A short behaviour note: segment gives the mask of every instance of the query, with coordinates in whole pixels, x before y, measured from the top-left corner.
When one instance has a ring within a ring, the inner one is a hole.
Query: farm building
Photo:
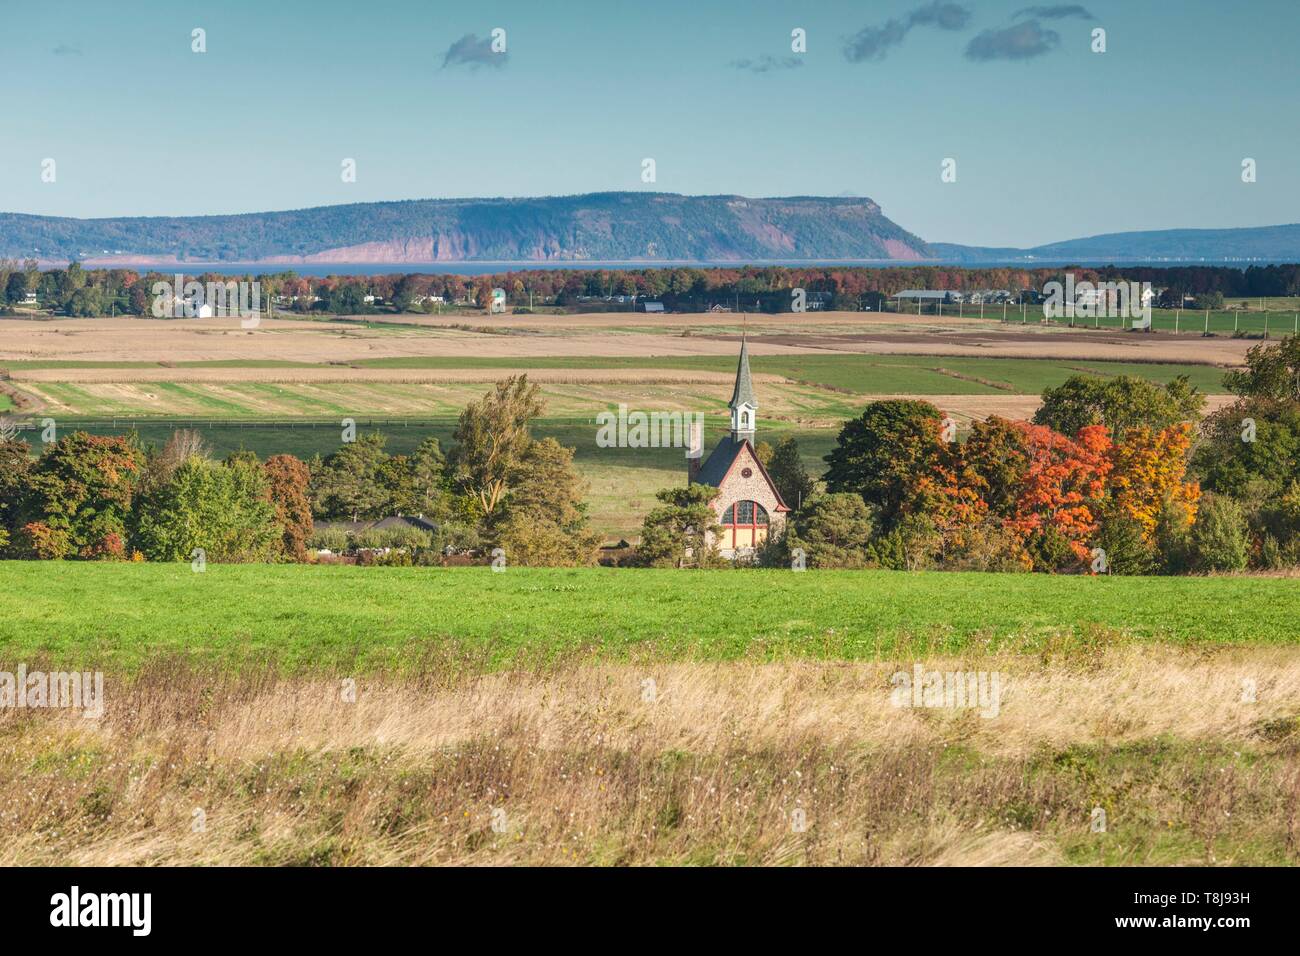
[[[409,528],[421,531],[434,532],[438,527],[435,523],[427,519],[422,515],[413,516],[400,514],[374,520],[348,521],[317,521],[314,527],[316,532],[333,531],[341,531],[353,535],[367,531],[383,531],[395,528]]]
[[[948,290],[932,290],[906,289],[892,297],[901,300],[905,299],[915,301],[951,303],[962,301],[962,293]]]

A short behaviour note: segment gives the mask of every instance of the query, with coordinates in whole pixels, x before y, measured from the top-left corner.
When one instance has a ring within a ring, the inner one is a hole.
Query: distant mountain
[[[1300,224],[1223,229],[1180,229],[1115,233],[1052,243],[1026,249],[964,246],[944,243],[929,243],[935,256],[941,259],[971,264],[982,262],[1007,262],[1031,259],[1093,261],[1258,259],[1300,261]]]
[[[873,200],[850,196],[765,198],[619,192],[561,197],[429,200],[349,204],[288,211],[221,216],[80,219],[0,213],[0,256],[62,262],[77,258],[89,265],[124,263],[261,263],[288,266],[299,263],[558,262],[708,262],[889,260],[954,262],[969,265],[1047,261],[1111,262],[1252,259],[1300,261],[1300,224],[1237,229],[1184,229],[1108,234],[1027,248],[981,247],[926,242],[888,219]]]
[[[926,243],[885,217],[876,203],[866,198],[695,196],[661,193],[598,193],[568,197],[429,200],[338,205],[290,211],[221,216],[79,219],[0,213],[0,256],[59,261],[80,258],[88,264],[119,262],[409,263],[448,261],[697,261],[923,259],[933,255]]]

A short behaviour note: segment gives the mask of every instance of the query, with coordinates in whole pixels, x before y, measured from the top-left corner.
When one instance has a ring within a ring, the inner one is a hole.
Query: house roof
[[[945,298],[952,294],[952,290],[937,290],[905,289],[895,294],[894,298]]]
[[[734,408],[741,404],[748,404],[757,410],[757,405],[750,371],[747,347],[747,342],[742,334],[742,344],[738,364],[736,380],[729,406]]]
[[[358,521],[319,521],[315,523],[316,530],[340,530],[353,533],[369,530],[385,530],[396,527],[410,527],[426,531],[436,531],[438,526],[433,522],[421,516],[395,515],[377,519]]]

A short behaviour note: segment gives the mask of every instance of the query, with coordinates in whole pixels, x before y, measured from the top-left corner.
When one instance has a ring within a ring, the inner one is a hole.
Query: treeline
[[[396,515],[422,515],[437,530],[387,536],[384,540],[342,538],[344,546],[384,550],[373,559],[388,563],[435,562],[448,552],[504,548],[513,564],[590,564],[599,540],[585,527],[584,483],[572,465],[573,452],[551,438],[533,439],[528,424],[543,410],[536,386],[517,376],[499,383],[491,393],[464,409],[446,456],[435,439],[427,439],[410,455],[388,455],[382,435],[361,435],[342,443],[337,452],[305,462],[289,455],[275,455],[263,462],[247,450],[213,461],[197,432],[179,431],[161,448],[143,446],[136,436],[94,436],[78,431],[49,444],[37,458],[25,441],[0,439],[0,557],[28,559],[189,561],[198,552],[212,562],[309,561],[316,547],[339,543],[337,534],[318,542],[317,521],[361,522]]]
[[[672,311],[701,311],[716,306],[771,312],[791,311],[793,289],[802,288],[825,308],[841,310],[878,309],[882,299],[912,288],[960,291],[1003,288],[1012,292],[1040,292],[1048,282],[1062,280],[1066,268],[961,268],[949,266],[806,268],[775,266],[724,268],[669,267],[621,270],[591,269],[532,269],[477,276],[417,273],[364,276],[304,277],[292,271],[239,276],[204,273],[184,277],[202,282],[258,281],[264,309],[275,299],[278,310],[343,314],[434,312],[447,303],[486,309],[494,288],[504,289],[509,306],[605,307],[604,300],[618,296],[659,301]],[[74,261],[66,269],[38,271],[35,262],[20,263],[0,260],[0,288],[8,305],[22,302],[28,292],[35,292],[42,307],[77,316],[117,314],[151,315],[154,282],[174,283],[174,274],[123,269],[86,270]],[[1184,295],[1222,305],[1224,297],[1300,296],[1300,264],[1246,267],[1140,267],[1070,268],[1077,281],[1136,281],[1166,290],[1160,305],[1180,306]]]
[[[770,452],[770,473],[788,504],[804,503],[754,557],[759,564],[787,567],[925,569],[1137,574],[1278,570],[1300,566],[1300,339],[1290,338],[1277,345],[1252,348],[1244,371],[1230,374],[1226,384],[1240,399],[1200,423],[1204,398],[1181,377],[1162,387],[1136,378],[1097,379],[1079,375],[1047,391],[1032,423],[994,418],[975,423],[963,441],[955,441],[940,409],[924,401],[894,400],[873,403],[842,428],[822,482],[816,485],[803,469],[792,439]],[[714,565],[720,563],[707,544],[707,532],[719,530],[708,503],[715,490],[696,487],[664,490],[642,533],[644,559],[661,566]]]

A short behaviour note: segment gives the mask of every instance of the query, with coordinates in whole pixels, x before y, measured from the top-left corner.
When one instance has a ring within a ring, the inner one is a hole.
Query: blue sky
[[[1103,0],[1029,8],[1028,0],[944,0],[803,0],[436,2],[52,0],[11,3],[4,6],[0,85],[8,95],[0,147],[0,211],[79,216],[231,213],[374,200],[653,189],[694,194],[870,196],[897,222],[927,240],[1019,246],[1129,229],[1258,225],[1300,221],[1300,74],[1296,60],[1300,7],[1294,0]],[[496,26],[506,30],[507,58],[447,55],[485,40]],[[647,187],[639,176],[645,156],[656,160],[657,183]],[[940,182],[940,163],[957,159],[957,182]],[[1241,161],[1257,161],[1258,182],[1241,183]],[[1091,53],[1091,30],[1105,28],[1107,52]],[[790,32],[807,31],[807,53],[792,54]],[[207,53],[190,52],[194,27],[206,30]],[[356,183],[341,182],[340,162],[356,159]],[[56,159],[57,181],[41,182],[41,161]]]

